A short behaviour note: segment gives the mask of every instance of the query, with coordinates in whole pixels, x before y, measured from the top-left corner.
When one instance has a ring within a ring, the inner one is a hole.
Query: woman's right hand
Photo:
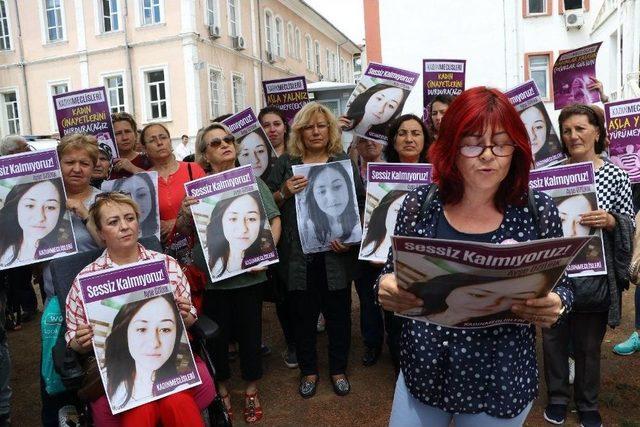
[[[397,312],[402,312],[423,306],[423,301],[410,292],[399,287],[394,273],[384,275],[380,278],[378,295],[378,299],[383,308],[388,311]]]
[[[287,199],[300,192],[305,189],[308,184],[308,180],[305,176],[299,175],[294,175],[285,182],[281,190]]]
[[[86,353],[90,351],[92,347],[92,343],[93,333],[91,326],[88,324],[82,323],[77,326],[76,331],[75,337],[71,340],[71,345],[74,351],[82,353]]]
[[[66,205],[68,210],[70,211],[82,220],[88,220],[89,213],[87,209],[82,202],[82,201],[74,199],[67,199]]]

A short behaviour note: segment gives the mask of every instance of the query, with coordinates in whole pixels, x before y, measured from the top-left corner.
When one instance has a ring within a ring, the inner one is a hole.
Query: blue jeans
[[[11,363],[5,328],[6,310],[6,294],[2,283],[0,283],[0,415],[4,415],[10,413],[10,401],[12,393],[10,386]]]
[[[402,372],[398,376],[389,425],[391,427],[418,427],[422,426],[439,427],[448,427],[453,419],[456,427],[511,427],[522,426],[532,406],[532,401],[527,406],[517,417],[508,419],[492,417],[485,413],[469,414],[452,414],[435,407],[427,405],[414,398],[410,393],[406,386]]]

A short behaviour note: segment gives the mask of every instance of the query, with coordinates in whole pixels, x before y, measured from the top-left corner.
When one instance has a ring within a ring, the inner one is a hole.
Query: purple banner
[[[530,187],[548,194],[554,201],[558,209],[565,237],[592,237],[589,242],[575,258],[573,262],[567,267],[567,273],[572,277],[600,275],[607,273],[602,236],[602,229],[585,226],[581,224],[581,215],[598,209],[598,204],[593,166],[591,162],[579,163],[552,167],[540,170],[530,171]]]
[[[229,127],[237,142],[239,147],[238,154],[238,162],[242,165],[251,165],[256,176],[265,179],[269,176],[271,169],[277,158],[276,153],[267,136],[251,108],[248,108],[224,120],[223,123]]]
[[[430,104],[435,97],[439,95],[457,96],[465,90],[466,60],[432,59],[423,59],[423,95],[424,117],[428,119]]]
[[[415,184],[424,185],[431,182],[432,165],[428,164],[401,164],[379,163],[369,163],[367,168],[368,182],[377,183],[381,182],[405,184]]]
[[[221,193],[253,185],[257,182],[256,181],[250,165],[238,167],[228,171],[210,175],[200,179],[186,183],[185,187],[187,195],[200,199]]]
[[[631,183],[640,183],[640,98],[608,103],[604,105],[607,127],[607,132],[610,140],[609,151],[610,157],[613,162],[628,173]]]
[[[309,102],[309,98],[307,90],[306,80],[304,76],[294,77],[274,80],[262,81],[267,106],[271,106],[278,107],[284,114],[291,125],[295,115],[305,104]]]
[[[382,144],[387,144],[386,132],[389,123],[401,114],[406,101],[420,74],[410,71],[371,62],[356,86],[347,103],[347,110],[345,115],[351,122],[346,130],[353,131],[355,135],[372,140]]]
[[[56,150],[47,150],[0,157],[0,179],[5,179],[28,175],[41,174],[52,172],[56,172],[57,177],[60,173],[60,168]],[[38,180],[36,176],[33,180]]]
[[[601,45],[601,41],[587,46],[565,52],[559,55],[553,66],[553,74],[554,108],[557,110],[569,105],[577,103],[582,104],[592,104],[600,101],[600,96],[598,90],[588,88],[595,80],[595,68],[598,51]]]
[[[87,276],[78,278],[79,282],[85,304],[134,292],[163,285],[169,285],[169,277],[166,268],[165,262],[163,260],[141,264],[136,264],[130,267],[112,270],[107,270],[94,275]]]
[[[76,133],[92,135],[96,137],[100,147],[107,147],[112,154],[113,159],[119,157],[111,119],[111,114],[104,87],[95,87],[61,94],[53,96],[53,100],[60,136]]]
[[[519,85],[505,93],[519,113],[527,131],[535,163],[535,168],[541,168],[558,162],[566,158],[562,150],[561,144],[548,113],[540,96],[538,88],[533,80],[531,80]]]

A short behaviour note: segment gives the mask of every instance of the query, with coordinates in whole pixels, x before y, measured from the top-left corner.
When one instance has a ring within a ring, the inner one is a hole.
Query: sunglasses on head
[[[215,148],[219,147],[223,141],[228,144],[232,144],[235,142],[235,138],[233,135],[229,134],[230,135],[227,135],[222,138],[214,138],[209,141],[208,144],[210,147]]]
[[[95,196],[95,200],[109,198],[113,195],[117,194],[126,196],[130,198],[131,198],[131,193],[126,191],[107,191],[109,192],[104,192],[100,193]]]

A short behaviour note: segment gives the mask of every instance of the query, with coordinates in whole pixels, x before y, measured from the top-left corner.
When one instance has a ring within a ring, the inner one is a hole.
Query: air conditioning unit
[[[580,29],[584,24],[584,13],[583,9],[573,9],[571,10],[565,10],[564,15],[565,21],[565,25],[567,30],[574,29]]]
[[[233,48],[237,50],[244,50],[246,47],[245,40],[242,36],[238,36],[233,38]]]
[[[266,51],[266,58],[268,62],[272,64],[276,62],[276,58],[273,52]]]
[[[209,33],[209,37],[212,39],[216,39],[220,37],[221,36],[220,31],[220,27],[218,26],[213,25],[209,25],[208,28]]]

